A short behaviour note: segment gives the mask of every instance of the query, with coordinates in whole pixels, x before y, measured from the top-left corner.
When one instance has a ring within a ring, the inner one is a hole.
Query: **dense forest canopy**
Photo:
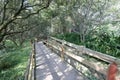
[[[9,36],[13,34],[13,35],[15,34],[16,35],[18,33],[23,33],[24,31],[28,31],[33,27],[27,27],[32,23],[30,23],[28,18],[33,15],[37,14],[42,10],[48,7],[49,7],[51,1],[49,0],[40,0],[42,1],[36,0],[18,0],[20,1],[16,0],[0,0],[0,43],[5,40],[3,39],[7,36]]]
[[[117,36],[119,36],[120,28],[119,30],[120,14],[119,15],[120,4],[119,6],[120,1],[118,0],[79,0],[81,1],[75,0],[18,0],[0,0],[0,41],[1,45],[3,44],[4,40],[8,39],[12,39],[13,41],[13,38],[17,39],[17,37],[16,35],[23,37],[30,36],[39,37],[39,36],[44,34],[45,35],[55,33],[64,33],[73,31],[74,32],[79,34],[81,38],[81,41],[84,42],[85,40],[85,36],[89,34],[91,34],[99,28],[103,28],[108,30],[108,32],[112,31]],[[32,33],[30,32],[29,34],[29,31],[32,31]],[[23,35],[24,32],[24,36]]]
[[[120,0],[0,0],[0,65],[0,75],[0,79],[7,80],[9,79],[9,76],[16,73],[13,77],[10,77],[10,80],[17,79],[18,79],[17,76],[23,75],[23,71],[19,74],[16,74],[20,71],[16,70],[14,73],[14,68],[18,67],[17,63],[21,62],[27,62],[27,58],[30,52],[31,47],[30,46],[29,42],[34,39],[37,38],[38,40],[45,39],[49,36],[53,36],[79,45],[82,45],[91,49],[120,58]],[[11,74],[12,71],[4,71],[4,69],[10,69],[12,66],[13,73]],[[8,75],[8,77],[4,76],[4,78],[3,75]],[[22,58],[26,58],[23,61],[22,60]],[[17,65],[17,66],[13,68],[13,66]],[[15,56],[19,56],[18,58]],[[25,64],[24,67],[26,66]]]

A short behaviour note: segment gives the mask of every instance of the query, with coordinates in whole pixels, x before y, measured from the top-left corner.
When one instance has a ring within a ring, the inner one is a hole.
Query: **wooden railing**
[[[35,41],[33,42],[31,42],[32,47],[32,51],[30,55],[27,68],[25,73],[24,80],[36,80],[35,77],[35,67],[36,63],[35,58]]]
[[[63,59],[73,66],[74,67],[80,72],[89,78],[89,80],[91,79],[92,80],[93,78],[93,77],[97,79],[98,80],[106,80],[106,79],[108,72],[109,65],[114,62],[118,65],[117,66],[118,69],[115,76],[116,79],[114,80],[120,80],[120,59],[118,59],[114,57],[108,55],[95,51],[92,50],[87,48],[84,46],[80,46],[70,43],[66,41],[62,40],[52,37],[51,37],[49,38],[48,39],[48,40],[44,42],[48,46],[53,50],[56,51],[57,54],[63,58],[61,59]]]

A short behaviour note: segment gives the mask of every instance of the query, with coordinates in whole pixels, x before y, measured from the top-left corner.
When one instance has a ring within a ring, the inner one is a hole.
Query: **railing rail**
[[[68,42],[63,40],[58,39],[53,37],[50,37],[47,41],[46,43],[45,41],[46,44],[52,47],[52,49],[55,49],[61,52],[61,54],[59,54],[63,59],[63,56],[65,60],[78,70],[81,71],[80,68],[80,66],[78,66],[80,62],[83,66],[84,64],[84,68],[87,67],[87,69],[91,69],[95,71],[94,76],[98,78],[96,79],[102,80],[106,80],[107,74],[108,74],[107,71],[109,67],[109,65],[113,62],[114,62],[118,65],[118,69],[116,77],[118,77],[120,74],[119,75],[120,69],[119,70],[120,66],[120,59],[118,59],[114,57],[108,55],[95,51],[94,51],[83,46],[79,46]],[[87,58],[89,57],[90,59]],[[90,60],[91,59],[93,60]]]
[[[32,52],[31,53],[28,61],[28,65],[25,73],[24,80],[36,80],[35,77],[35,67],[36,63],[35,58],[35,41],[33,42],[31,41],[32,48]]]
[[[115,58],[115,57],[104,54],[96,51],[90,50],[92,49],[85,48],[85,46],[79,46],[72,43],[68,42],[64,40],[62,40],[52,37],[49,38],[53,40],[54,40],[63,44],[70,47],[74,48],[79,51],[83,51],[85,52],[82,52],[86,54],[97,58],[109,63],[114,62],[118,63],[119,65],[120,63],[120,59]]]

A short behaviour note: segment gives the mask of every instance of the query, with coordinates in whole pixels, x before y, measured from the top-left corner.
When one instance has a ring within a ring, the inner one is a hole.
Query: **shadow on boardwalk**
[[[60,60],[62,59],[54,53],[49,50],[42,42],[38,42],[40,43],[36,43],[36,80],[84,80],[86,79],[82,79],[84,78],[80,75],[78,73],[74,68],[65,62]]]

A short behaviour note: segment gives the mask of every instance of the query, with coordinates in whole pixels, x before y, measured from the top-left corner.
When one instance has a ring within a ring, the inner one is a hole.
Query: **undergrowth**
[[[25,42],[23,45],[23,46],[16,47],[12,42],[8,40],[7,42],[6,40],[6,45],[8,46],[4,49],[0,51],[0,80],[22,80],[25,72],[29,56],[30,51],[31,49],[30,44],[29,42]]]
[[[102,33],[102,35],[99,34],[98,36],[98,34],[90,36],[91,35],[86,36],[85,42],[83,43],[80,42],[80,36],[78,34],[72,33],[68,33],[64,34],[60,34],[54,35],[54,37],[65,40],[69,42],[74,43],[78,45],[82,45],[86,46],[86,47],[96,51],[104,53],[115,57],[120,58],[120,37],[113,37],[109,35],[104,35],[104,37]]]

